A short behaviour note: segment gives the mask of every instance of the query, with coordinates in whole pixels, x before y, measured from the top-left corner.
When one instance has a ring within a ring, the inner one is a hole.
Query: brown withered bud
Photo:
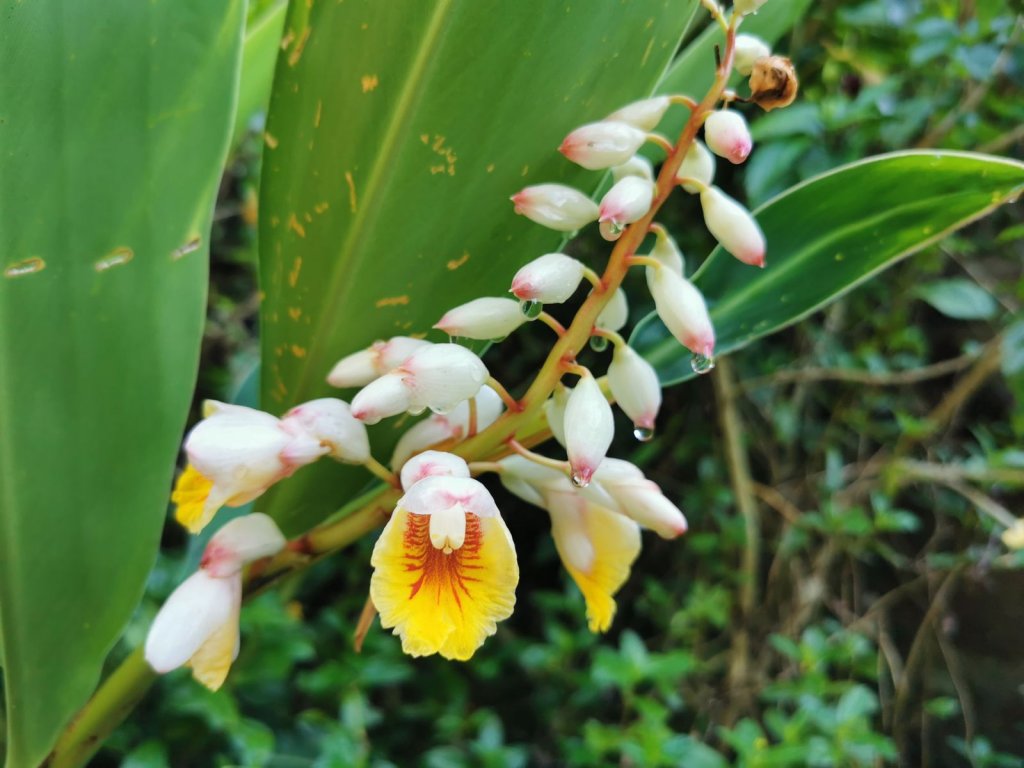
[[[798,90],[798,79],[792,63],[788,57],[774,55],[755,60],[749,81],[751,96],[749,100],[761,106],[765,111],[788,106],[795,100]]]

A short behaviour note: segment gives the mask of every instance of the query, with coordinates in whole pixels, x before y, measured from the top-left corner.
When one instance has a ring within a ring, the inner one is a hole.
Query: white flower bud
[[[429,346],[430,342],[420,339],[399,336],[383,341],[377,341],[370,347],[342,358],[334,367],[327,377],[328,383],[336,387],[361,387],[399,366],[418,349]]]
[[[520,269],[513,278],[510,291],[519,299],[525,301],[538,301],[544,303],[562,303],[572,296],[583,277],[585,267],[578,260],[561,253],[549,253],[531,261]]]
[[[163,674],[188,663],[211,637],[226,625],[235,621],[241,595],[241,581],[239,577],[219,578],[211,575],[204,569],[200,569],[178,586],[159,611],[148,633],[145,645],[145,659],[156,672]]]
[[[514,211],[543,226],[559,231],[572,232],[597,219],[599,214],[598,207],[591,199],[576,189],[561,184],[541,184],[526,187],[511,198],[514,204]]]
[[[396,372],[401,373],[409,392],[409,405],[411,409],[428,408],[440,412],[450,411],[461,402],[477,395],[489,375],[485,366],[478,356],[469,350],[456,344],[435,344],[414,354]]]
[[[273,520],[264,513],[254,513],[230,520],[215,533],[205,548],[200,565],[209,575],[221,578],[238,573],[245,564],[264,557],[269,557],[281,551],[287,543],[285,538]]]
[[[735,0],[734,5],[734,11],[740,14],[745,15],[756,13],[768,0]]]
[[[668,96],[657,96],[634,102],[609,115],[605,120],[623,122],[645,131],[651,131],[658,125],[671,103]]]
[[[399,471],[409,458],[425,449],[450,439],[460,439],[468,435],[469,425],[469,399],[459,404],[448,414],[434,414],[410,427],[401,437],[395,447],[390,464],[393,470]],[[484,386],[474,399],[477,405],[477,430],[482,431],[496,421],[504,409],[504,404],[499,395],[488,386]]]
[[[604,461],[594,477],[594,485],[598,485],[616,502],[612,508],[632,519],[641,525],[654,531],[663,538],[672,539],[686,532],[688,525],[685,517],[678,507],[666,498],[655,483],[645,478],[640,470],[629,462],[609,458]]]
[[[647,256],[656,260],[667,268],[680,276],[684,276],[685,261],[682,253],[673,237],[664,231],[658,231],[655,246]],[[648,282],[652,276],[653,269],[648,266],[647,271]]]
[[[706,225],[711,233],[725,249],[742,262],[764,268],[766,247],[763,233],[753,216],[741,205],[716,187],[709,187],[701,192],[700,197]]]
[[[565,409],[571,390],[563,385],[558,385],[551,396],[544,404],[545,417],[553,436],[560,445],[565,446],[565,436],[564,429]]]
[[[669,269],[663,268],[653,271],[649,284],[658,315],[672,334],[688,349],[695,354],[711,357],[714,351],[715,339],[714,332],[704,299],[699,290],[688,281]]]
[[[384,418],[402,413],[411,408],[411,395],[402,373],[392,372],[376,379],[359,391],[352,399],[351,410],[354,417],[366,424],[376,424]]]
[[[259,496],[272,484],[292,473],[295,469],[311,462],[328,453],[329,449],[303,430],[289,429],[277,418],[267,413],[251,408],[209,402],[206,409],[210,415],[195,426],[184,441],[184,448],[190,463],[198,473],[212,483],[197,530],[207,523],[221,505],[239,506]]]
[[[570,160],[590,170],[600,170],[624,163],[637,152],[646,140],[646,132],[624,122],[612,121],[602,121],[581,126],[569,134],[559,147],[559,151]]]
[[[647,361],[628,345],[617,345],[607,372],[610,391],[620,407],[632,421],[637,428],[652,430],[662,399],[661,386],[656,371]]]
[[[300,405],[290,410],[282,420],[282,424],[289,428],[294,424],[299,426],[328,448],[330,456],[339,461],[358,464],[364,463],[371,457],[368,436],[365,424],[353,416],[349,404],[335,398],[321,398]]]
[[[734,65],[736,70],[742,75],[749,76],[753,69],[755,61],[771,55],[771,50],[768,44],[760,38],[750,34],[738,34],[735,41]]]
[[[712,184],[714,177],[716,165],[714,156],[700,140],[694,139],[684,157],[676,176],[677,180],[681,182],[684,190],[689,193],[694,194],[701,191],[701,185],[708,186]],[[698,183],[683,181],[687,179],[691,179]]]
[[[619,331],[625,326],[628,320],[628,304],[625,292],[619,287],[614,293],[597,318],[595,323],[598,328],[614,331]]]
[[[485,297],[476,299],[449,310],[433,327],[448,333],[452,337],[461,337],[478,340],[503,339],[528,320],[521,310],[518,302],[512,299],[500,297]]]
[[[431,476],[470,477],[470,470],[464,459],[451,453],[436,451],[425,451],[408,460],[401,469],[400,478],[403,490],[407,491],[419,481]]]
[[[599,210],[600,222],[609,222],[619,229],[642,218],[649,211],[653,201],[655,186],[653,182],[636,176],[627,176],[615,184],[603,197]]]
[[[726,159],[735,164],[744,163],[752,149],[752,138],[745,119],[739,112],[732,110],[718,110],[710,114],[705,122],[704,131],[705,141],[709,149],[717,155]]]
[[[565,409],[564,430],[567,451],[574,483],[580,486],[587,485],[606,454],[614,435],[614,420],[611,408],[593,376],[588,373],[582,376],[570,395]]]
[[[617,182],[628,176],[636,176],[654,182],[654,173],[652,164],[648,159],[641,155],[636,155],[624,163],[611,168],[611,170],[614,182]]]
[[[560,488],[571,491],[572,487],[565,474],[553,468],[539,464],[520,455],[512,455],[500,461],[501,469],[499,476],[504,487],[515,495],[534,506],[545,507],[544,493],[549,490]]]

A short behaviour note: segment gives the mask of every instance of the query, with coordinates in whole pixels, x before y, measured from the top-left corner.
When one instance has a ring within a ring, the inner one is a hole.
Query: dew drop
[[[696,373],[701,375],[709,373],[715,366],[713,358],[703,355],[697,354],[692,357],[690,362],[692,370]]]
[[[571,473],[571,481],[574,486],[578,488],[584,488],[589,487],[590,481],[586,479],[580,474],[575,471]]]
[[[535,319],[543,312],[543,305],[541,302],[532,300],[520,302],[520,309],[525,316],[530,319]]]
[[[103,272],[115,267],[125,264],[132,260],[134,256],[134,252],[131,248],[123,247],[119,247],[110,252],[108,255],[98,260],[94,264],[94,269],[98,272]]]
[[[647,427],[635,426],[633,433],[635,439],[641,442],[648,442],[653,439],[655,432],[653,428]]]
[[[172,251],[171,257],[173,260],[177,260],[200,249],[202,240],[199,236],[194,236],[188,240],[185,244]]]
[[[46,265],[43,259],[39,257],[31,257],[8,265],[4,270],[4,276],[8,278],[13,278],[35,273],[44,269]]]
[[[599,232],[602,238],[611,242],[618,240],[622,233],[623,229],[622,227],[615,223],[610,221],[603,221],[599,223]]]
[[[608,347],[609,342],[607,338],[602,336],[595,336],[590,336],[589,343],[590,348],[596,352],[604,352]]]

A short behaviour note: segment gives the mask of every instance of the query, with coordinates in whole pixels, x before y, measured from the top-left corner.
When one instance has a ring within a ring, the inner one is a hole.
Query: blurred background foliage
[[[352,632],[368,588],[370,540],[323,563],[245,608],[241,656],[224,690],[212,695],[180,671],[165,678],[96,758],[94,765],[157,766],[587,766],[1019,766],[1024,764],[1024,551],[1006,552],[996,520],[1024,514],[1024,217],[1012,205],[872,280],[820,314],[723,362],[712,375],[668,391],[657,437],[637,445],[623,422],[613,454],[633,459],[689,513],[691,534],[673,543],[647,536],[609,636],[587,632],[581,597],[557,562],[544,514],[503,494],[498,499],[516,539],[523,574],[516,613],[468,664],[403,657],[398,641],[374,627],[360,655],[352,649]],[[721,186],[743,192],[752,208],[799,180],[874,153],[908,147],[976,150],[1021,157],[1024,146],[1024,26],[1015,4],[970,0],[823,0],[776,49],[793,57],[803,84],[797,105],[756,119],[753,158]],[[216,215],[208,323],[198,397],[232,398],[256,364],[255,201],[262,145],[254,123],[229,164]],[[148,594],[125,639],[134,646],[186,567],[186,537],[171,524]],[[522,332],[488,362],[503,382],[524,381],[544,352],[541,339]],[[668,214],[693,233],[682,245],[691,258],[712,249],[692,200],[680,199]],[[600,265],[607,248],[598,240],[574,243],[577,254]]]

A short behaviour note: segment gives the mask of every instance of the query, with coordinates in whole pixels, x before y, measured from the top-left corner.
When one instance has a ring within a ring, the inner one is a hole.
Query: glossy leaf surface
[[[931,244],[1019,195],[1024,183],[1024,164],[998,157],[958,152],[905,152],[880,156],[840,168],[792,188],[755,212],[768,242],[767,269],[759,270],[741,263],[718,247],[692,278],[707,300],[717,336],[716,354],[726,354],[790,325],[816,311],[895,262]],[[655,314],[643,319],[629,342],[656,366],[663,382],[672,384],[694,377],[689,354],[673,339]]]
[[[62,724],[81,706],[96,684],[103,660],[138,601],[156,553],[177,453],[194,384],[204,318],[210,221],[233,114],[244,4],[241,0],[82,0],[73,2],[0,2],[0,272],[0,611],[7,726],[7,766],[19,768],[40,764]]]
[[[390,335],[426,333],[448,308],[481,295],[503,295],[517,266],[558,246],[562,236],[514,215],[509,197],[525,185],[558,181],[593,190],[602,175],[574,166],[554,151],[568,131],[649,94],[661,77],[696,4],[689,0],[638,0],[596,4],[527,0],[498,7],[467,0],[354,1],[339,3],[291,3],[271,105],[264,162],[260,230],[263,354],[262,406],[276,413],[304,400],[332,392],[323,381],[329,369],[343,355]],[[341,506],[369,477],[363,470],[319,463],[274,488],[264,505],[294,534]],[[373,429],[379,459],[387,461],[396,431],[387,425]]]

